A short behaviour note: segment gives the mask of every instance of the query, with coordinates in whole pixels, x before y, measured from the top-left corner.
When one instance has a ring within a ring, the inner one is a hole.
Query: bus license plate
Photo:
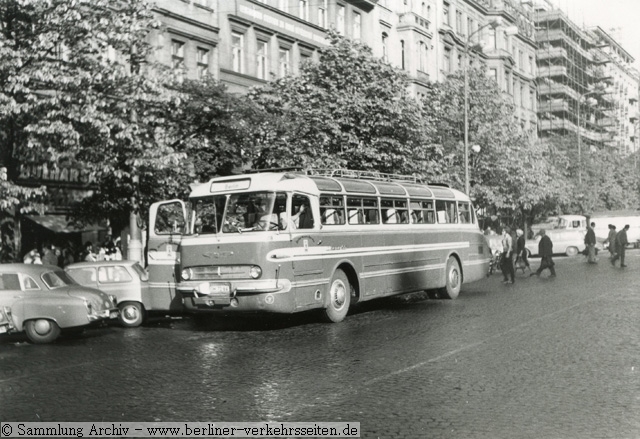
[[[203,294],[212,295],[229,294],[231,290],[230,284],[226,283],[202,283],[200,286],[200,292]]]

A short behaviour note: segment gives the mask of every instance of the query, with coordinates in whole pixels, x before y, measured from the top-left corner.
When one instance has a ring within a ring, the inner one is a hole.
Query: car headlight
[[[262,272],[260,267],[258,266],[252,266],[250,269],[250,275],[253,279],[257,279],[261,276]]]
[[[193,273],[192,269],[188,268],[187,269],[183,269],[181,273],[181,278],[186,281],[190,280],[193,275]]]

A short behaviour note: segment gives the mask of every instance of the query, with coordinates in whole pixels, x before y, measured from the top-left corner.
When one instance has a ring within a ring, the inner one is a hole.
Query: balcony
[[[570,110],[569,103],[564,100],[552,100],[554,101],[541,102],[538,107],[539,112],[569,112]]]
[[[431,31],[430,26],[430,21],[417,14],[413,12],[407,12],[399,16],[399,22],[397,28],[399,30],[410,28],[417,28],[428,33],[432,32]]]
[[[545,119],[539,121],[540,130],[544,131],[565,130],[571,131],[577,135],[578,131],[578,126],[566,119],[544,120]],[[606,142],[611,140],[611,134],[595,132],[585,128],[581,128],[580,133],[581,137],[588,139],[594,142]]]
[[[536,52],[536,56],[538,60],[554,59],[559,58],[567,58],[567,52],[564,48],[556,47],[550,48],[538,48]]]
[[[538,93],[541,95],[565,95],[569,96],[575,100],[578,100],[579,94],[574,90],[568,86],[550,81],[539,84],[538,89]]]
[[[616,123],[615,119],[614,119],[610,117],[604,117],[606,118],[601,118],[601,119],[597,121],[597,125],[604,128],[605,127],[614,127]]]
[[[538,68],[538,76],[541,77],[567,76],[567,68],[563,66],[542,66]]]

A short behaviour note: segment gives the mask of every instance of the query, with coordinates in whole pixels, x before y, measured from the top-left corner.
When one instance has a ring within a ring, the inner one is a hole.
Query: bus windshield
[[[194,200],[195,230],[197,234],[229,233],[255,232],[281,229],[280,224],[281,216],[286,210],[286,193],[253,192],[225,195],[220,195]]]

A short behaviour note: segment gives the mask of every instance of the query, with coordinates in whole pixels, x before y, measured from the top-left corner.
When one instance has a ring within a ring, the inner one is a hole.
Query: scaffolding
[[[609,83],[610,79],[606,74],[604,66],[609,60],[608,56],[598,48],[593,34],[579,28],[561,10],[537,8],[535,14],[537,50],[539,108],[539,137],[548,137],[556,135],[580,135],[585,146],[604,147],[612,141],[611,129],[615,122],[611,97],[599,91]]]

